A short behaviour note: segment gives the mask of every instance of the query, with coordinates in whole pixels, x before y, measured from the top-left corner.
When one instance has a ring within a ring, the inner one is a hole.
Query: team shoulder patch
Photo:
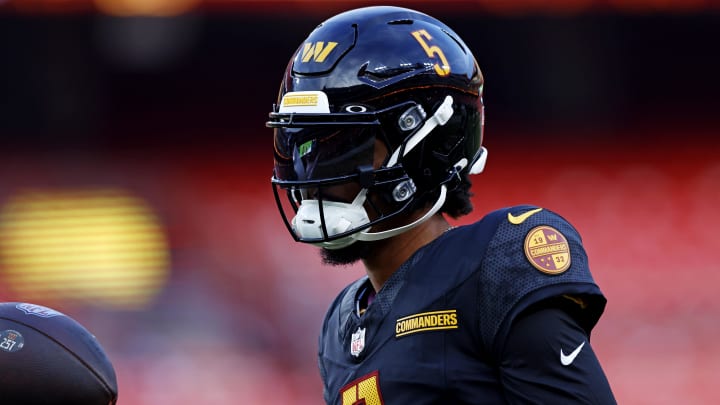
[[[527,234],[524,243],[524,251],[527,259],[534,267],[544,273],[554,275],[560,274],[566,271],[570,266],[571,258],[568,240],[563,234],[553,227],[545,225],[541,225],[530,230]]]

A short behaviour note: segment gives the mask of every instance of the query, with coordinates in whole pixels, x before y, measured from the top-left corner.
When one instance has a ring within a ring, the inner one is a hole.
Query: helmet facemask
[[[424,142],[436,127],[444,125],[453,114],[452,97],[448,96],[429,119],[420,104],[407,103],[375,113],[364,112],[366,125],[338,125],[334,114],[270,114],[276,120],[268,125],[275,125],[275,145],[276,161],[273,182],[276,199],[286,225],[296,240],[314,244],[330,249],[342,248],[359,240],[370,241],[388,238],[403,232],[425,221],[443,206],[447,190],[444,184],[439,188],[437,198],[429,211],[416,221],[393,228],[375,231],[369,228],[410,209],[418,196],[415,183],[402,166],[403,158]],[[392,116],[401,130],[408,133],[403,142],[389,153],[390,142],[380,126],[371,124],[387,121]],[[286,190],[287,201],[283,201],[277,188]],[[458,173],[447,173],[448,180],[454,176],[459,177]],[[465,160],[457,169],[461,170],[468,164]],[[323,120],[310,123],[308,119]],[[296,214],[290,219],[290,213]]]

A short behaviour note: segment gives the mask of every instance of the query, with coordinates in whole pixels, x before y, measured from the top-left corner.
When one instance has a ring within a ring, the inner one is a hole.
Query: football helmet
[[[316,27],[299,47],[287,66],[277,99],[266,125],[274,130],[274,169],[271,182],[281,216],[295,240],[333,249],[345,247],[358,240],[369,241],[387,238],[405,231],[424,221],[441,209],[447,192],[459,184],[462,175],[480,173],[488,154],[482,145],[484,118],[482,95],[483,76],[472,53],[458,35],[442,22],[426,14],[406,8],[387,6],[372,6],[347,11],[330,18]],[[386,222],[417,208],[417,201],[436,201],[426,214],[412,223]],[[353,190],[350,196],[339,196],[337,189]]]

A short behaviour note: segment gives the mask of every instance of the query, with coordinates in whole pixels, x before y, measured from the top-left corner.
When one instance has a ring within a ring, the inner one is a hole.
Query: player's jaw
[[[320,251],[323,263],[328,265],[337,266],[348,266],[360,260],[367,258],[371,254],[373,243],[371,242],[358,241],[348,246],[340,249],[328,249],[322,248]]]

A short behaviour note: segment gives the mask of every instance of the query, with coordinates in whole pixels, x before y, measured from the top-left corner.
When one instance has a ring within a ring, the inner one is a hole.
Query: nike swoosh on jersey
[[[507,216],[508,220],[511,224],[517,225],[521,224],[531,216],[543,210],[541,209],[543,208],[538,208],[526,212],[517,216],[512,215],[509,211]]]
[[[573,362],[580,352],[584,346],[585,342],[584,340],[575,350],[568,355],[565,355],[561,347],[560,352],[560,360],[562,365],[564,366],[568,366],[573,363]]]

